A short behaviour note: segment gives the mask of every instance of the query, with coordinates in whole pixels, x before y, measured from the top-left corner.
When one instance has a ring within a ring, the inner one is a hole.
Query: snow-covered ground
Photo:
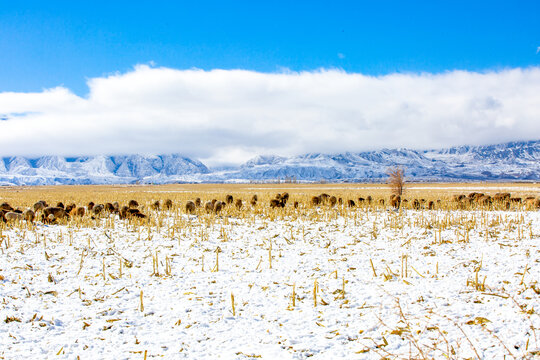
[[[0,358],[135,359],[151,358],[234,359],[261,358],[265,359],[406,358],[533,358],[539,354],[540,344],[540,212],[489,212],[407,211],[403,213],[357,210],[346,215],[320,210],[320,215],[273,219],[251,215],[246,218],[221,217],[211,221],[204,217],[169,214],[159,227],[137,227],[120,220],[103,220],[99,227],[85,228],[37,225],[35,230],[7,229],[1,233],[0,276]],[[216,248],[221,250],[216,268]]]

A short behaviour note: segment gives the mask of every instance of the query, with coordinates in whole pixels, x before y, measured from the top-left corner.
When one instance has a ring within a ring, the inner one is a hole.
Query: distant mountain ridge
[[[483,146],[459,146],[436,150],[386,149],[355,153],[328,154],[312,153],[289,157],[270,155],[258,156],[237,167],[221,170],[211,170],[199,161],[176,154],[170,155],[135,155],[76,157],[45,156],[37,158],[14,157],[0,158],[0,185],[106,184],[205,182],[256,182],[292,180],[307,182],[325,181],[334,182],[372,182],[385,181],[388,167],[401,166],[405,169],[408,180],[417,181],[540,181],[540,140],[534,140]]]

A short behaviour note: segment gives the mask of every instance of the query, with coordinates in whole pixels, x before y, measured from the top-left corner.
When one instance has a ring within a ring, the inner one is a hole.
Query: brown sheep
[[[237,210],[241,210],[241,209],[243,205],[243,203],[241,199],[237,199],[235,203],[235,205],[237,209]]]
[[[69,213],[75,208],[76,208],[76,205],[73,203],[68,205],[65,208],[66,212]]]
[[[390,199],[390,205],[395,208],[398,209],[399,209],[400,206],[402,201],[401,200],[401,196],[399,195],[392,195]]]
[[[232,204],[234,201],[234,199],[232,195],[227,195],[226,198],[226,203],[228,204]]]
[[[8,211],[10,212],[5,213],[5,218],[7,222],[9,222],[22,221],[24,218],[23,214],[16,212],[12,211]]]
[[[48,207],[43,210],[43,218],[45,218],[49,220],[50,221],[51,220],[51,216],[49,215],[52,215],[52,220],[55,221],[55,220],[64,218],[68,219],[69,215],[67,214],[63,208],[57,207]]]
[[[128,203],[128,207],[131,209],[138,208],[139,204],[136,200],[130,200]]]
[[[270,200],[270,208],[283,207],[281,201],[277,199],[274,199]]]
[[[78,207],[74,209],[71,211],[72,216],[76,216],[83,217],[84,216],[86,212],[84,207]]]
[[[166,210],[170,210],[173,206],[173,203],[171,199],[166,199],[164,203],[164,207]],[[195,203],[194,204],[195,206]]]
[[[185,207],[186,213],[191,213],[191,214],[195,213],[196,209],[196,206],[194,202],[190,200],[188,202],[187,200]]]
[[[35,203],[33,207],[35,212],[41,211],[46,207],[47,207],[46,203],[43,201],[39,201]]]
[[[221,211],[223,207],[224,203],[220,201],[216,201],[214,204],[214,211],[216,214],[220,212],[221,212]]]
[[[335,206],[337,202],[337,198],[335,196],[331,196],[329,200],[329,203],[331,207],[334,207]]]
[[[1,204],[0,205],[0,210],[2,210],[6,212],[12,211],[15,209],[9,205],[9,204],[5,202]]]
[[[35,214],[33,210],[29,209],[28,209],[24,211],[23,214],[24,219],[28,222],[33,223],[35,218]]]
[[[207,213],[209,213],[213,212],[214,208],[214,203],[211,202],[213,201],[209,201],[205,203],[205,209]]]
[[[98,204],[93,207],[93,210],[92,210],[95,215],[99,215],[104,209],[106,207],[102,204]]]

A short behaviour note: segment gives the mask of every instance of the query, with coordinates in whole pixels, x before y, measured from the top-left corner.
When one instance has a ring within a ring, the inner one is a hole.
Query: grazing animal
[[[28,222],[33,223],[35,218],[35,214],[33,210],[29,209],[28,209],[24,211],[22,215],[23,215],[24,219]]]
[[[221,211],[223,207],[224,203],[220,201],[216,201],[214,204],[214,211],[216,214],[220,212],[221,212]]]
[[[172,208],[173,207],[173,203],[171,199],[166,199],[164,203],[164,208],[168,210]],[[195,203],[194,204],[195,206]]]
[[[86,212],[84,207],[79,207],[73,210],[72,209],[72,214],[76,216],[82,217],[84,216]]]
[[[128,203],[128,207],[132,209],[137,208],[139,205],[137,201],[135,200],[130,200]]]
[[[105,208],[106,207],[102,204],[99,204],[94,206],[93,211],[95,215],[99,215]]]
[[[243,203],[241,199],[237,199],[235,203],[236,208],[239,210],[241,210],[241,209],[243,205]]]
[[[22,221],[24,218],[23,214],[12,211],[8,211],[10,212],[5,213],[5,218],[7,222]]]
[[[185,207],[186,213],[191,213],[191,214],[195,213],[196,209],[196,206],[194,202],[190,200],[188,202],[187,200]]]
[[[0,210],[6,211],[7,212],[12,211],[15,209],[9,205],[9,204],[5,202],[1,204],[0,205]]]
[[[391,196],[390,201],[390,205],[395,208],[398,209],[400,207],[401,203],[401,196],[399,195],[395,195],[395,194]]]
[[[41,211],[46,207],[47,207],[46,203],[43,201],[39,201],[35,203],[33,207],[35,212]]]
[[[68,219],[70,217],[69,216],[63,208],[57,207],[46,207],[43,211],[43,218],[48,219],[50,222],[51,220],[53,221],[64,218]]]

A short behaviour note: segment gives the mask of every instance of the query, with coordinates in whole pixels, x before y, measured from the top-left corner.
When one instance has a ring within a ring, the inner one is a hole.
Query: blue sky
[[[422,149],[540,139],[540,1],[238,1],[148,2],[126,1],[0,1],[0,156],[163,154],[177,153],[199,159],[209,165],[239,164],[260,154],[293,155],[314,152],[337,153],[403,147]]]
[[[131,1],[0,1],[0,91],[28,92],[63,85],[81,96],[88,92],[87,79],[130,70],[134,65],[148,63],[178,69],[246,69],[260,72],[299,71],[323,68],[338,68],[348,72],[377,75],[399,72],[427,72],[436,73],[458,69],[473,71],[498,70],[508,68],[536,66],[540,64],[540,1],[231,1],[153,2]]]

